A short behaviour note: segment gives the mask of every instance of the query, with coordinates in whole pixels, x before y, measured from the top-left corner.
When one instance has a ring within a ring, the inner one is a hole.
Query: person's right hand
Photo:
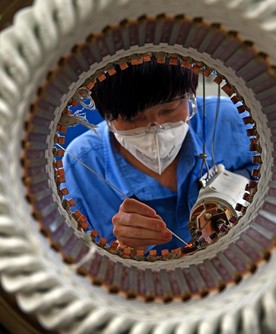
[[[172,234],[166,229],[166,225],[160,216],[156,214],[155,210],[143,203],[137,200],[128,198],[124,200],[119,209],[118,213],[113,216],[112,221],[114,227],[113,232],[120,244],[131,247],[136,248],[146,247],[147,246],[165,243],[171,240]]]

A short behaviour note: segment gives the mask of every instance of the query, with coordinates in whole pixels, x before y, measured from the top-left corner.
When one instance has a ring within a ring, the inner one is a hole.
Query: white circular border
[[[244,333],[263,332],[272,333],[276,314],[275,281],[276,255],[274,250],[269,261],[259,266],[255,274],[247,277],[238,285],[227,287],[224,292],[201,299],[188,301],[184,304],[175,302],[168,304],[146,304],[137,300],[129,301],[120,295],[112,296],[103,289],[92,286],[84,279],[75,274],[75,268],[65,265],[57,254],[49,248],[48,243],[39,232],[26,199],[21,180],[21,168],[19,163],[20,141],[23,126],[31,102],[35,96],[37,88],[61,56],[68,53],[71,47],[90,33],[101,31],[107,24],[116,24],[125,18],[135,18],[144,14],[155,15],[163,12],[172,15],[183,13],[191,17],[202,17],[209,22],[221,22],[227,30],[237,30],[242,38],[252,40],[257,48],[269,55],[272,64],[276,64],[276,26],[273,11],[276,7],[275,1],[266,0],[258,3],[252,0],[237,0],[227,1],[203,0],[191,2],[186,0],[117,1],[93,1],[39,0],[31,7],[22,11],[17,15],[13,26],[0,34],[0,114],[1,118],[0,137],[0,258],[1,283],[6,291],[15,295],[18,304],[25,313],[34,312],[42,326],[49,330],[70,333],[140,333],[213,333],[218,330],[222,333],[235,333],[241,329]],[[264,129],[262,139],[271,150],[269,136]],[[261,122],[265,121],[261,113],[256,116]],[[7,64],[10,72],[9,77],[4,69]],[[41,40],[37,36],[36,31],[40,32]],[[267,160],[269,168],[272,161]],[[269,182],[269,174],[265,179]]]

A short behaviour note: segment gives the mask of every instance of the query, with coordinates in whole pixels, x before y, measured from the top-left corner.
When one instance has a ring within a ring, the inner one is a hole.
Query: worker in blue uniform
[[[63,161],[69,197],[75,199],[76,205],[72,210],[77,209],[88,218],[89,230],[94,229],[99,232],[99,236],[107,238],[108,242],[117,240],[120,244],[138,249],[174,249],[184,245],[170,232],[171,230],[188,243],[191,237],[187,224],[191,208],[196,201],[199,191],[199,179],[206,170],[206,166],[222,163],[227,170],[244,175],[249,178],[252,166],[252,154],[249,150],[249,139],[246,134],[246,129],[240,113],[229,98],[221,97],[219,103],[219,112],[217,116],[217,97],[195,98],[198,81],[198,77],[191,70],[167,63],[159,65],[153,55],[151,61],[138,65],[129,65],[127,69],[121,70],[119,65],[114,65],[117,73],[96,84],[91,93],[97,108],[105,120],[98,125],[97,134],[89,131],[78,137],[69,145],[68,150],[71,154],[65,154]],[[93,173],[71,155],[72,154],[96,172]],[[202,161],[204,146],[206,161]]]

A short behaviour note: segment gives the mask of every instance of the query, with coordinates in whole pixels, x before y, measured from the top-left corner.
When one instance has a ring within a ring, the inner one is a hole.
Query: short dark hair
[[[96,84],[93,88],[91,94],[97,108],[103,118],[111,120],[117,119],[119,116],[125,120],[130,120],[137,115],[137,113],[142,112],[147,108],[162,103],[168,102],[173,98],[188,93],[195,93],[198,83],[198,76],[192,70],[185,68],[180,65],[170,65],[167,58],[164,64],[158,63],[156,57],[152,56],[151,60],[138,65],[131,65],[129,62],[127,68],[122,70],[118,64],[113,64],[117,74],[110,76],[106,74],[106,79]]]

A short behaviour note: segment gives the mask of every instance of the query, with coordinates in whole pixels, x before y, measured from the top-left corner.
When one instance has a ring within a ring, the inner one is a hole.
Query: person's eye
[[[144,119],[144,115],[142,113],[138,113],[138,114],[132,116],[128,121],[131,122],[135,122],[140,121]]]
[[[177,108],[173,108],[175,109],[167,109],[162,111],[162,114],[165,115],[171,114],[177,111]]]
[[[137,115],[133,116],[129,119],[130,122],[139,121],[141,118],[141,116]]]
[[[167,107],[163,109],[162,114],[164,114],[164,115],[173,113],[177,111],[181,103],[182,102],[178,102],[176,103],[170,103],[172,104],[165,106]]]

